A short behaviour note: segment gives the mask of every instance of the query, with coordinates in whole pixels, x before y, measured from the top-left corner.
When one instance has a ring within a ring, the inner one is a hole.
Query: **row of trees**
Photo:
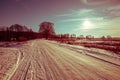
[[[17,41],[26,40],[40,38],[46,38],[47,39],[54,38],[55,34],[55,31],[53,25],[54,27],[54,24],[50,22],[45,22],[47,21],[43,22],[39,25],[40,29],[39,27],[39,32],[33,32],[33,30],[28,28],[28,27],[17,24],[12,25],[9,27],[7,27],[3,26],[5,27],[0,27],[0,41],[12,41],[10,40],[14,41],[12,40]]]
[[[15,25],[11,25],[10,27],[1,27],[0,30],[0,41],[18,41],[31,39],[35,36],[32,35],[34,35],[32,29],[30,29],[25,26],[24,26],[17,24],[13,24]]]
[[[91,35],[86,35],[88,36],[81,35],[77,36],[76,34],[59,34],[55,36],[58,38],[66,38],[70,39],[70,38],[83,39],[95,39],[95,37]],[[101,39],[111,39],[112,38],[109,34],[108,36],[103,36],[99,38]]]
[[[25,26],[23,26],[19,24],[16,24],[12,25],[9,27],[5,27],[7,26],[0,27],[0,31],[9,31],[22,32],[29,32],[33,30],[31,29],[30,29]]]
[[[0,40],[13,40],[26,39],[24,40],[39,38],[54,39],[65,39],[67,40],[70,39],[68,40],[73,39],[71,40],[75,39],[73,40],[78,39],[86,39],[93,40],[91,39],[95,40],[97,38],[93,38],[95,37],[91,35],[83,36],[85,35],[76,36],[76,34],[60,34],[56,35],[54,28],[54,23],[45,21],[46,22],[42,22],[39,26],[39,32],[33,32],[33,30],[25,26],[23,26],[19,24],[15,24],[10,26],[11,27],[7,27],[3,26],[5,27],[0,27]],[[108,35],[109,36],[104,37],[106,36],[102,36],[101,38],[98,38],[103,40],[105,39],[111,39],[112,37]]]

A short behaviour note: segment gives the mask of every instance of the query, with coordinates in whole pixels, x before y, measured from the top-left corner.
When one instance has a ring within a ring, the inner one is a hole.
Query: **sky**
[[[0,26],[9,26],[13,24],[18,24],[25,25],[37,32],[39,28],[39,24],[44,21],[49,21],[54,23],[55,32],[58,34],[63,34],[67,33],[71,34],[82,35],[86,36],[87,35],[92,35],[96,37],[100,37],[104,35],[105,36],[109,35],[115,37],[120,37],[120,0],[0,0]]]

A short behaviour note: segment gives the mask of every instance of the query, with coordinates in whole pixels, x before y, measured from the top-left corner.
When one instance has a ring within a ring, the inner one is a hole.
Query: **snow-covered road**
[[[117,63],[112,62],[110,58],[105,61],[104,60],[106,60],[104,56],[93,54],[95,55],[90,56],[82,53],[86,52],[85,51],[81,49],[79,52],[74,49],[69,49],[68,46],[64,47],[65,46],[60,46],[59,44],[44,40],[32,40],[34,41],[29,41],[29,42],[20,47],[17,47],[20,52],[21,52],[20,59],[19,63],[15,64],[17,65],[14,71],[14,73],[9,75],[6,79],[7,80],[120,80],[120,68],[119,63],[120,60],[116,59]],[[89,51],[86,48],[86,51]],[[117,64],[118,62],[118,65],[114,65]],[[103,60],[99,60],[102,59],[104,59]],[[93,57],[97,57],[95,58]],[[112,63],[114,64],[111,64]]]

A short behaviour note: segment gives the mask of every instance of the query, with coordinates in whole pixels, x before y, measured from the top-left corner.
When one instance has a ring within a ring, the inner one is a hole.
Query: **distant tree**
[[[87,35],[86,38],[87,39],[91,39],[91,35]]]
[[[23,26],[18,24],[14,24],[12,25],[11,25],[9,29],[11,30],[9,31],[21,32],[29,32],[31,30],[29,29],[25,26]]]
[[[9,30],[11,34],[11,40],[19,40],[20,37],[29,37],[29,36],[25,36],[28,35],[27,33],[24,32],[30,32],[30,29],[27,28],[26,26],[23,26],[19,24],[14,24],[9,27]],[[22,33],[21,32],[22,32]],[[30,35],[30,34],[29,34]]]
[[[65,37],[68,38],[71,36],[69,34],[65,34]]]
[[[80,39],[84,39],[84,36],[82,35],[79,36]]]
[[[71,38],[76,38],[76,34],[71,34]]]
[[[113,38],[109,35],[107,35],[107,39],[111,39]]]
[[[94,39],[94,36],[90,35],[88,35],[87,34],[86,39]]]
[[[105,36],[102,36],[101,39],[105,39]]]
[[[54,26],[53,28],[54,24],[51,22],[43,22],[38,26],[40,26],[39,31],[40,34],[44,35],[47,40],[50,36],[51,36],[55,35]]]

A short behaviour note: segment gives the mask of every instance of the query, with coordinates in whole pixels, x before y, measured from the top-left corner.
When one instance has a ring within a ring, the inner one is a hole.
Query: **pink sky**
[[[43,21],[50,21],[54,23],[55,25],[55,29],[57,33],[74,33],[78,35],[92,35],[96,36],[109,35],[117,37],[120,37],[120,33],[119,35],[120,29],[120,0],[1,0],[0,5],[0,26],[10,26],[10,25],[18,23],[18,24],[25,25],[32,28],[33,30],[38,31],[38,25]],[[86,30],[82,27],[86,27],[83,25],[86,21],[87,19],[90,23],[90,24],[94,25],[94,28],[89,28]]]

